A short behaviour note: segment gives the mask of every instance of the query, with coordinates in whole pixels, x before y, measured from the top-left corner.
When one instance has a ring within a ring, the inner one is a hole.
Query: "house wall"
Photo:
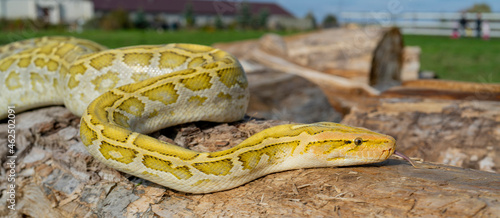
[[[53,24],[57,24],[61,22],[61,8],[59,3],[55,0],[34,0],[30,1],[30,4],[34,4],[37,12],[36,17],[31,19],[35,19],[40,18],[45,19],[45,21],[50,23]],[[45,16],[43,10],[41,9],[47,9],[48,14],[47,15],[49,16]]]
[[[81,0],[0,0],[0,17],[7,19],[46,19],[46,21],[52,24],[65,23],[71,23],[81,19],[87,20],[93,17],[93,2]],[[45,17],[44,9],[49,13]]]
[[[308,19],[298,19],[296,18],[277,15],[272,15],[268,17],[267,27],[271,29],[286,29],[303,30],[312,29],[313,25],[312,21]],[[145,14],[146,20],[151,23],[155,21],[160,21],[166,23],[164,24],[172,25],[173,23],[177,23],[181,26],[186,26],[186,21],[183,14],[178,14],[161,13],[157,14]],[[195,15],[195,25],[198,27],[215,24],[216,16],[214,15]],[[224,25],[230,25],[236,21],[236,16],[222,16],[221,19]],[[138,13],[132,12],[129,19],[134,20]]]
[[[171,25],[175,23],[179,24],[181,27],[187,25],[185,19],[184,14],[160,13],[152,14],[154,13],[145,13],[145,18],[149,23],[162,22],[165,24]],[[202,26],[215,24],[216,17],[213,15],[195,15],[195,26],[201,27]],[[221,19],[224,24],[228,25],[235,21],[235,16],[222,16]],[[129,19],[132,21],[136,20],[137,16],[138,16],[138,12],[129,12]],[[101,16],[105,14],[104,12],[96,12],[95,15]]]
[[[71,23],[80,20],[87,20],[91,19],[94,15],[93,1],[62,1],[60,5],[61,5],[61,13],[63,20],[64,23]]]
[[[81,23],[95,16],[100,17],[107,13],[102,11],[94,11],[93,1],[88,0],[0,0],[0,18],[15,19],[23,18],[32,19],[44,19],[48,22],[53,24],[66,23],[66,24]],[[268,22],[268,27],[272,29],[298,29],[300,30],[312,28],[312,23],[310,20],[298,19],[292,17],[275,15],[270,15]],[[145,19],[154,26],[160,26],[171,25],[175,23],[181,26],[186,26],[184,14],[180,13],[176,14],[168,13],[145,13]],[[216,15],[202,14],[197,14],[195,18],[195,25],[199,27],[214,24],[216,19]],[[225,25],[229,25],[235,22],[236,17],[233,15],[222,16],[222,21]],[[129,15],[132,21],[136,20],[137,12],[131,12]]]
[[[36,19],[37,14],[36,5],[35,6],[34,0],[0,0],[0,16],[1,18],[12,19],[21,18],[32,19]]]
[[[287,17],[276,15],[272,15],[268,18],[267,27],[270,29],[275,29],[273,30],[282,29],[304,30],[312,29],[313,28],[313,24],[312,20],[308,19],[303,19]]]

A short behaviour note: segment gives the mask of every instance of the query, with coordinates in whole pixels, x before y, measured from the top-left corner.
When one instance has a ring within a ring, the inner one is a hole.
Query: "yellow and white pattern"
[[[17,110],[25,110],[46,105],[63,104],[76,115],[82,116],[80,131],[83,144],[95,158],[116,169],[179,191],[194,193],[214,192],[233,188],[269,173],[300,168],[354,165],[384,161],[395,152],[395,141],[392,137],[367,130],[334,123],[294,124],[272,127],[254,135],[235,147],[228,150],[209,153],[197,152],[151,138],[144,134],[186,122],[201,121],[229,122],[239,120],[244,116],[249,98],[247,79],[244,72],[236,58],[221,50],[206,46],[189,44],[171,44],[156,46],[135,46],[109,50],[98,44],[87,40],[64,37],[42,37],[13,43],[0,47],[0,108],[15,105]],[[0,119],[6,117],[5,110],[0,112]]]

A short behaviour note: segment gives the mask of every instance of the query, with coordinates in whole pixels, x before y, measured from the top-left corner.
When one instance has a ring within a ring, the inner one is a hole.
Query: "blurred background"
[[[500,2],[491,0],[485,1],[460,0],[456,1],[430,1],[391,0],[377,1],[362,0],[344,1],[317,0],[311,1],[289,0],[256,0],[252,1],[236,0],[227,1],[223,0],[204,1],[199,0],[59,0],[0,0],[0,44],[38,36],[55,35],[71,35],[93,40],[111,48],[140,44],[160,44],[174,42],[186,42],[210,45],[216,42],[225,42],[257,38],[268,32],[273,32],[283,35],[328,28],[338,28],[353,24],[362,25],[396,26],[400,28],[406,45],[415,45],[420,47],[425,55],[421,56],[421,70],[433,73],[438,77],[448,79],[491,83],[500,81],[500,74],[495,66],[500,60],[497,54],[500,44],[495,37],[500,37]],[[482,26],[486,27],[480,37],[491,41],[476,40],[477,13],[482,13]],[[467,20],[463,32],[459,22],[463,14]],[[467,40],[450,40],[456,30],[458,38],[467,38]]]
[[[275,216],[314,217],[357,216],[404,217],[499,217],[500,211],[500,59],[500,1],[495,0],[243,0],[0,0],[0,45],[14,44],[0,47],[0,89],[7,83],[16,89],[35,89],[40,84],[68,85],[68,81],[35,72],[47,67],[50,59],[60,61],[58,55],[8,56],[22,50],[13,42],[44,36],[70,36],[92,40],[111,49],[134,45],[180,43],[193,43],[214,46],[232,54],[239,60],[247,75],[251,98],[245,120],[231,123],[194,122],[168,128],[148,135],[200,151],[225,149],[242,141],[250,135],[277,124],[290,122],[307,123],[330,121],[361,127],[392,136],[397,140],[397,150],[416,161],[417,169],[402,161],[391,160],[376,166],[292,171],[274,175],[233,190],[212,195],[188,195],[172,192],[106,167],[84,151],[80,136],[80,119],[63,106],[54,106],[23,112],[16,110],[15,119],[16,145],[0,146],[0,162],[4,166],[0,172],[0,198],[4,202],[15,198],[19,206],[16,217],[57,217],[96,217],[153,216],[176,217]],[[90,77],[89,89],[115,84],[116,70],[104,67],[101,75],[73,74],[74,78]],[[11,177],[13,169],[7,156],[14,153],[16,160],[16,196],[2,182]],[[11,123],[0,121],[0,145],[6,145],[12,130]],[[185,172],[186,167],[165,161],[171,171]],[[36,64],[25,69],[21,77],[21,60]],[[271,161],[268,151],[262,150],[259,156]],[[6,217],[12,211],[0,208],[0,217]],[[46,53],[34,48],[30,54]]]

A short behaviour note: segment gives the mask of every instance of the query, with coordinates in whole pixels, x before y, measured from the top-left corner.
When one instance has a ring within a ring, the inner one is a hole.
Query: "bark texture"
[[[407,155],[432,162],[499,173],[500,169],[500,161],[499,157],[500,151],[500,102],[486,101],[444,100],[420,99],[383,99],[355,107],[343,120],[342,123],[355,126],[362,126],[380,132],[394,136],[397,140],[398,145],[397,149]]]
[[[21,114],[17,118],[19,123],[17,168],[16,211],[6,209],[5,174],[1,175],[2,196],[0,200],[0,216],[23,217],[155,217],[244,216],[333,217],[358,216],[382,216],[386,217],[417,216],[451,217],[462,216],[495,217],[500,213],[500,178],[499,174],[421,162],[414,168],[405,161],[394,159],[378,164],[363,166],[295,170],[266,176],[234,189],[222,192],[200,195],[180,193],[113,170],[96,161],[86,153],[78,137],[78,119],[63,107],[51,107]],[[211,151],[217,149],[224,149],[265,128],[284,123],[275,121],[247,121],[228,124],[196,123],[168,129],[152,135],[166,141],[164,132],[180,145],[184,145],[193,149]],[[0,124],[0,136],[4,137],[6,124]]]

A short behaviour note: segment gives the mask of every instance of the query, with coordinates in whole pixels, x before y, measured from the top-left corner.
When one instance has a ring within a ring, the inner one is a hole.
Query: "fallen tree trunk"
[[[254,61],[269,68],[283,72],[301,76],[315,83],[324,91],[333,107],[343,114],[347,114],[350,108],[367,97],[372,97],[381,94],[377,89],[384,90],[400,83],[400,77],[403,60],[403,48],[400,32],[396,29],[387,29],[375,27],[358,29],[334,29],[283,38],[276,35],[266,35],[258,41],[254,40],[234,43],[217,44],[213,45],[236,55],[239,59]],[[411,79],[417,76],[406,76]],[[413,70],[405,70],[409,72],[417,72]]]
[[[468,100],[477,100],[500,101],[500,84],[476,83],[455,81],[443,80],[414,80],[405,82],[400,86],[394,87],[382,93],[382,98],[406,98],[408,97],[426,99],[445,99]]]
[[[380,90],[384,90],[401,82],[400,76],[403,60],[403,47],[402,36],[397,28],[388,29],[372,26],[362,28],[354,28],[352,29],[344,28],[321,31],[313,34],[306,34],[302,36],[296,36],[286,41],[287,51],[287,59],[293,62],[322,72],[347,78],[354,81],[358,81],[367,84]]]
[[[176,192],[149,182],[116,171],[96,161],[85,151],[78,135],[78,119],[63,107],[53,107],[18,114],[18,142],[16,176],[15,211],[7,208],[7,190],[6,171],[0,171],[1,191],[0,216],[63,217],[113,217],[136,216],[142,217],[203,216],[332,216],[336,217],[355,216],[478,216],[491,217],[500,213],[500,175],[492,173],[418,162],[416,169],[405,161],[392,159],[379,164],[352,167],[305,169],[272,174],[231,190],[216,193],[195,195]],[[194,149],[212,151],[236,144],[253,133],[284,122],[268,121],[246,121],[229,124],[197,123],[167,129],[152,135],[168,141],[162,133],[170,134],[176,143]],[[0,140],[6,139],[6,124],[0,124]],[[7,167],[4,159],[3,168]]]
[[[349,111],[351,107],[361,101],[360,99],[372,96],[372,97],[378,95],[379,91],[363,83],[354,81],[338,76],[325,74],[314,70],[299,66],[293,63],[279,57],[271,55],[258,49],[255,49],[252,54],[252,60],[255,60],[267,67],[276,70],[300,76],[313,82],[320,87],[328,98],[331,105],[338,111],[345,114]]]
[[[249,82],[250,98],[250,103],[247,110],[248,116],[263,118],[271,120],[284,120],[302,123],[310,123],[324,121],[329,121],[340,122],[342,115],[332,108],[325,94],[317,85],[306,79],[300,76],[280,72],[267,68],[258,72],[248,73],[247,78]]]

